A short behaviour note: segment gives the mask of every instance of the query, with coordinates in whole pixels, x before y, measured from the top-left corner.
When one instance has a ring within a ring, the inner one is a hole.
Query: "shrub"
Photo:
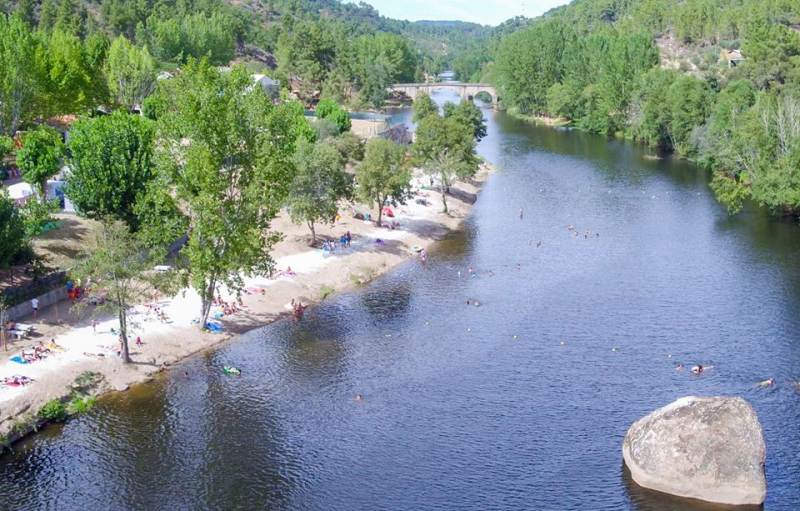
[[[57,422],[64,422],[68,417],[67,409],[66,405],[59,400],[55,399],[45,404],[40,410],[38,414],[40,418]]]
[[[333,287],[327,285],[323,285],[319,288],[319,293],[322,300],[323,298],[323,300],[334,293],[335,291]]]

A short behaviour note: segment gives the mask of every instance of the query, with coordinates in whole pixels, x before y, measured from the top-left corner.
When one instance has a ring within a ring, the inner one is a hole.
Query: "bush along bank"
[[[12,449],[13,444],[20,441],[37,432],[48,424],[55,423],[64,423],[74,417],[91,409],[96,402],[96,395],[102,391],[103,376],[97,373],[87,371],[78,376],[72,384],[68,386],[64,395],[53,399],[44,404],[36,413],[25,413],[7,422],[0,427],[3,431],[0,435],[0,454]]]

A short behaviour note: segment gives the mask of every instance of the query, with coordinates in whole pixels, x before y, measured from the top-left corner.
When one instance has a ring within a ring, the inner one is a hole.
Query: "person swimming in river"
[[[774,380],[773,378],[769,378],[769,379],[759,382],[758,386],[770,386],[774,385]]]
[[[575,228],[573,224],[571,222],[568,227],[568,230],[573,231]]]
[[[713,368],[713,366],[704,366],[701,364],[699,364],[691,368],[692,373],[697,374],[703,373],[703,372],[708,370],[709,369]]]
[[[680,371],[682,370],[684,366],[682,364],[678,364],[675,368],[675,370]]]
[[[356,401],[363,401],[363,397],[359,394],[360,395],[356,395],[354,399]]]

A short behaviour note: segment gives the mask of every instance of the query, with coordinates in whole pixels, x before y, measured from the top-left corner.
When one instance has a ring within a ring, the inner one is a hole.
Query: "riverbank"
[[[563,118],[554,118],[547,116],[540,116],[524,114],[520,112],[517,108],[509,108],[506,112],[509,116],[536,125],[554,127],[562,127],[571,126],[572,122],[567,119]]]
[[[417,256],[411,247],[425,246],[440,239],[457,227],[467,215],[482,184],[496,170],[491,164],[483,164],[474,180],[453,187],[464,193],[448,197],[449,215],[442,214],[441,199],[437,192],[422,190],[422,178],[416,177],[413,182],[419,196],[428,199],[429,205],[418,204],[412,199],[408,205],[393,209],[399,227],[394,230],[379,227],[354,217],[354,213],[378,213],[364,206],[348,204],[341,208],[341,220],[333,226],[317,226],[318,238],[337,239],[348,230],[353,235],[352,247],[329,254],[309,247],[310,233],[304,225],[294,225],[284,213],[273,221],[272,229],[285,235],[272,252],[277,266],[285,275],[276,279],[258,278],[247,279],[247,292],[242,298],[244,306],[241,312],[218,319],[223,333],[201,332],[193,321],[199,316],[200,298],[193,290],[185,290],[170,298],[158,299],[158,306],[168,318],[165,323],[152,316],[144,304],[137,306],[132,318],[131,352],[132,364],[124,365],[116,355],[117,337],[111,330],[118,327],[117,319],[109,316],[96,318],[96,325],[92,326],[91,306],[82,317],[75,314],[64,303],[40,310],[37,317],[17,318],[19,323],[30,324],[36,327],[32,338],[9,343],[8,357],[17,356],[21,349],[53,339],[64,349],[40,361],[25,365],[8,359],[0,367],[0,378],[18,375],[34,379],[33,383],[19,387],[0,386],[0,436],[9,432],[21,419],[34,417],[43,405],[53,399],[66,399],[77,379],[88,372],[100,374],[102,379],[94,394],[125,390],[132,385],[150,380],[158,373],[163,363],[172,366],[188,356],[224,343],[238,335],[262,326],[288,315],[287,303],[294,299],[306,304],[317,303],[332,293],[352,289]],[[223,290],[222,298],[233,302],[233,296]],[[140,337],[143,345],[133,344],[135,337]]]

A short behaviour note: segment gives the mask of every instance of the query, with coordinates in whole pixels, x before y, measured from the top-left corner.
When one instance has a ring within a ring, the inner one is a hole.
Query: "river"
[[[800,498],[800,393],[789,383],[800,378],[800,231],[794,222],[773,220],[754,207],[730,218],[708,190],[708,173],[683,160],[649,158],[650,151],[634,144],[578,132],[533,127],[487,109],[489,132],[478,151],[501,169],[487,183],[463,229],[430,247],[427,267],[410,262],[363,288],[331,298],[308,312],[303,322],[280,321],[186,362],[170,376],[102,400],[94,409],[63,426],[49,427],[0,459],[0,501],[6,509],[379,509],[402,510],[439,509],[686,509],[686,503],[637,488],[622,468],[621,442],[632,421],[685,395],[740,395],[753,404],[763,425],[767,446],[767,509],[790,509]],[[715,366],[699,377],[673,368],[678,363]],[[229,362],[243,368],[243,377],[228,377],[218,369]],[[773,376],[774,388],[755,388],[756,382]],[[575,237],[566,228],[572,222],[582,235]],[[482,307],[466,306],[467,300],[480,300]],[[470,265],[480,277],[466,278]]]

